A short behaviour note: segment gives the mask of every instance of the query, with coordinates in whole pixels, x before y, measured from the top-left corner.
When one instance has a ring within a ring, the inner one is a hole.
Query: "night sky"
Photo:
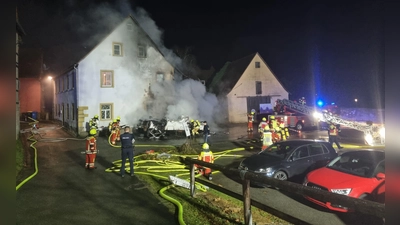
[[[290,93],[290,99],[297,99],[303,96],[312,104],[318,97],[328,103],[334,102],[340,106],[349,107],[357,106],[353,99],[358,98],[358,107],[384,108],[384,46],[382,1],[289,1],[283,0],[258,2],[248,1],[237,3],[229,1],[159,1],[127,1],[133,10],[137,7],[144,8],[162,31],[165,46],[171,50],[174,46],[194,48],[192,52],[202,69],[209,69],[212,65],[218,72],[225,62],[240,59],[257,51]],[[61,57],[55,57],[54,52],[80,42],[84,36],[76,34],[76,26],[72,25],[69,19],[72,13],[87,14],[88,7],[116,1],[36,1],[18,0],[18,7],[20,22],[28,35],[23,38],[24,43],[20,48],[41,47],[45,53],[44,60],[50,68],[57,68]],[[126,4],[119,5],[112,3],[112,7],[126,17],[130,11]]]

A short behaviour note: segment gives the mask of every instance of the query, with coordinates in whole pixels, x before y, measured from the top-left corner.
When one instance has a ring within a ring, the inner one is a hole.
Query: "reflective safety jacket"
[[[214,163],[214,156],[212,151],[210,150],[203,150],[198,156],[198,160],[202,160],[202,161],[210,163]]]
[[[268,123],[266,121],[262,121],[261,123],[260,121],[259,128],[260,129],[262,130],[260,131],[264,130],[265,127],[268,127]]]
[[[254,122],[254,114],[248,114],[248,122]]]
[[[92,136],[90,136],[86,138],[86,148],[85,150],[86,154],[95,154],[97,153],[97,149],[96,138]]]
[[[336,126],[334,125],[330,125],[329,128],[329,135],[333,136],[337,136],[338,134],[338,130]]]

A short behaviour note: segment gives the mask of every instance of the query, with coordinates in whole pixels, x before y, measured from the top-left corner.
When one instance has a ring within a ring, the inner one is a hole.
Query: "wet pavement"
[[[85,159],[85,154],[80,153],[84,150],[85,140],[71,140],[56,142],[44,142],[45,138],[66,138],[71,136],[54,124],[48,124],[40,123],[39,131],[44,138],[35,145],[38,152],[38,174],[23,185],[16,193],[16,218],[17,224],[69,224],[126,224],[145,225],[164,224],[168,225],[178,224],[177,217],[164,206],[165,200],[150,191],[145,184],[135,177],[129,177],[122,178],[117,174],[103,172],[111,165],[112,161],[120,159],[120,150],[115,148],[107,147],[105,140],[99,139],[99,145],[100,152],[96,160],[97,170],[88,170],[84,169]],[[20,176],[17,180],[24,179]]]
[[[17,224],[133,224],[137,225],[158,224],[178,224],[177,216],[170,212],[164,204],[172,204],[149,190],[145,184],[135,177],[128,177],[122,178],[117,174],[104,172],[107,168],[111,167],[113,162],[120,159],[120,149],[110,146],[106,137],[99,137],[97,141],[100,152],[97,156],[96,161],[97,170],[84,170],[85,154],[80,153],[84,150],[85,143],[84,139],[75,139],[54,123],[40,123],[40,136],[36,135],[39,142],[35,145],[38,151],[38,174],[26,183],[17,191],[16,198]],[[266,204],[274,208],[301,218],[311,224],[346,224],[336,214],[319,210],[303,201],[297,200],[291,196],[272,189],[252,189],[251,192],[255,199],[266,200]],[[261,144],[257,133],[248,134],[246,130],[246,124],[233,124],[226,127],[211,128],[211,132],[215,132],[209,139],[211,149],[215,152],[241,147],[246,149],[239,154],[247,156],[260,151]],[[169,145],[180,146],[187,141],[183,134],[172,135],[163,140],[151,140],[137,136],[136,144],[150,147],[136,147],[135,154],[139,154],[151,149],[158,145]],[[220,173],[214,176],[213,182],[233,191],[241,193],[241,185],[234,178],[225,176]],[[315,131],[293,132],[290,139],[305,138],[318,138],[327,139],[327,131]],[[346,146],[362,145],[358,131],[347,131],[341,141]],[[242,158],[221,158],[217,163],[236,167]],[[20,181],[34,172],[28,170],[16,179]],[[54,138],[72,138],[68,140],[53,142]],[[201,137],[197,137],[198,146],[203,142]],[[330,223],[319,223],[327,219]]]

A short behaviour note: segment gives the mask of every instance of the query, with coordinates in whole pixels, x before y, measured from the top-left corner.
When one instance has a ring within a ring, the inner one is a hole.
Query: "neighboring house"
[[[210,91],[216,94],[224,106],[230,123],[240,123],[247,122],[247,114],[253,109],[258,113],[272,113],[275,101],[278,99],[288,99],[288,92],[273,73],[266,63],[258,53],[254,53],[241,59],[231,62],[227,62],[221,70],[215,76],[210,85]]]
[[[100,116],[99,126],[107,127],[116,117],[121,116],[121,124],[136,125],[137,120],[145,117],[148,110],[154,104],[151,100],[158,88],[168,86],[168,82],[176,78],[175,69],[165,58],[155,44],[132,16],[128,16],[110,33],[88,53],[80,59],[76,63],[54,79],[55,85],[54,118],[62,122],[63,126],[78,134],[83,136],[87,135],[86,124],[95,114]]]
[[[19,69],[18,71],[19,63],[19,46],[22,42],[22,41],[21,37],[25,35],[27,35],[26,34],[23,29],[19,22],[17,8],[16,11],[16,139],[18,139],[20,130],[20,112],[19,93],[20,86],[19,83]]]
[[[21,77],[20,79],[19,77],[20,83],[19,97],[20,99],[20,109],[21,113],[30,112],[40,112],[41,108],[41,84],[38,78],[27,78]]]

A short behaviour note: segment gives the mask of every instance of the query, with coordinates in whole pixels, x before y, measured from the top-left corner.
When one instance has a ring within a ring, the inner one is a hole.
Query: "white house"
[[[86,135],[86,124],[95,114],[100,116],[99,126],[106,126],[118,116],[120,116],[122,124],[134,125],[137,120],[145,116],[157,102],[151,101],[158,88],[167,88],[170,82],[178,77],[173,66],[168,62],[151,39],[132,16],[128,16],[107,36],[92,50],[64,73],[55,78],[55,92],[54,113],[55,119],[60,120],[64,126],[81,135]]]
[[[288,99],[289,94],[268,66],[267,64],[258,53],[255,53],[235,61],[226,63],[224,67],[216,74],[210,85],[210,90],[215,93],[216,93],[220,100],[225,103],[225,109],[230,123],[242,123],[247,122],[247,114],[253,109],[258,113],[271,113],[275,102],[278,99]]]

